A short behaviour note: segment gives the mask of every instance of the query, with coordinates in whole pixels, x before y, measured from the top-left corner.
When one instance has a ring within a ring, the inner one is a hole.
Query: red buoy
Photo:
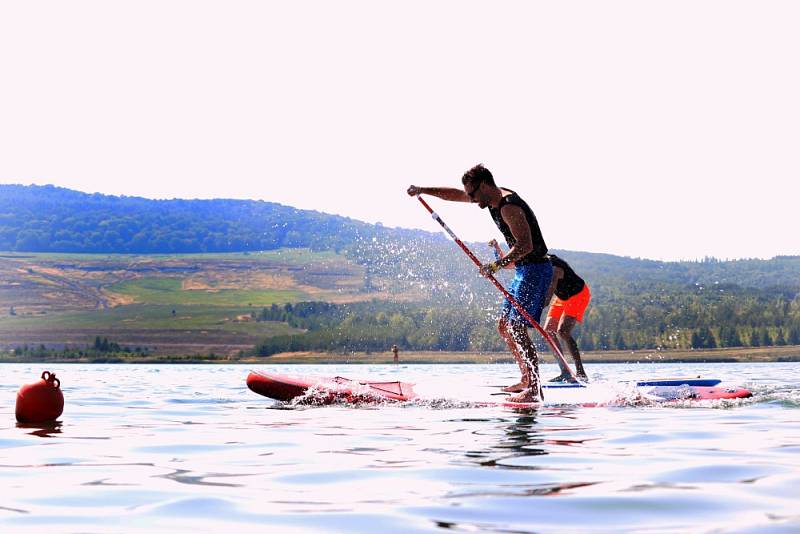
[[[45,370],[41,376],[41,380],[31,384],[23,385],[17,393],[16,406],[16,419],[22,423],[40,423],[53,421],[63,413],[64,399],[60,388],[60,381],[56,378],[55,374]]]

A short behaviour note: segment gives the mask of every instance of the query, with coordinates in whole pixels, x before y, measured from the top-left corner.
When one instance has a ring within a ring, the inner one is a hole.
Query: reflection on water
[[[55,425],[17,425],[13,414],[16,389],[41,372],[38,366],[0,365],[0,463],[0,529],[6,532],[255,531],[271,526],[285,532],[430,532],[441,530],[496,532],[662,530],[698,531],[800,527],[795,495],[800,482],[799,364],[729,364],[686,366],[592,366],[593,379],[708,374],[752,388],[756,398],[730,403],[615,408],[549,407],[525,411],[475,406],[474,401],[489,398],[497,385],[515,379],[513,366],[298,366],[291,372],[396,379],[416,382],[429,401],[404,405],[299,407],[274,403],[248,391],[244,383],[248,368],[232,366],[64,366],[53,371],[67,378],[65,413]]]
[[[23,423],[17,422],[16,424],[17,428],[26,429],[32,429],[32,431],[28,434],[44,438],[50,437],[61,433],[61,421],[53,421],[55,422],[39,423]]]

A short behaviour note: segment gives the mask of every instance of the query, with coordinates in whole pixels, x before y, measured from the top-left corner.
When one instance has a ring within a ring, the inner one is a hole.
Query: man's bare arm
[[[444,187],[423,187],[412,185],[408,188],[407,192],[411,197],[420,194],[424,194],[434,196],[447,201],[471,202],[470,198],[463,190],[454,188]]]
[[[564,274],[564,270],[554,265],[553,268],[553,274],[550,285],[547,291],[544,301],[546,306],[550,302],[554,293],[558,283]]]
[[[489,246],[493,247],[495,251],[495,255],[498,262],[505,255],[500,245],[496,239],[492,239],[489,243]],[[512,261],[509,264],[505,266],[506,269],[510,269],[515,267]]]
[[[533,244],[529,226],[526,218],[524,212],[521,207],[511,204],[507,204],[501,208],[501,215],[503,219],[509,227],[516,241],[515,244],[508,252],[498,263],[499,267],[504,267],[510,263],[514,263],[522,258],[533,250]]]

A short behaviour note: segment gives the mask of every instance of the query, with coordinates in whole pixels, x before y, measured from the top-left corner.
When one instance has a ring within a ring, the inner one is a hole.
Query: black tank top
[[[510,248],[514,246],[516,241],[509,227],[502,218],[501,213],[502,207],[507,204],[512,204],[522,208],[529,226],[533,248],[531,252],[516,262],[517,265],[522,265],[534,263],[541,263],[549,261],[546,255],[548,250],[544,240],[536,218],[529,206],[515,192],[508,189],[502,188],[512,194],[503,196],[498,207],[496,208],[489,207],[490,214],[496,225],[503,235],[507,243]]]
[[[565,301],[581,292],[585,285],[585,281],[575,273],[573,269],[562,259],[550,253],[549,257],[553,266],[562,269],[564,274],[558,282],[554,292],[558,298]]]

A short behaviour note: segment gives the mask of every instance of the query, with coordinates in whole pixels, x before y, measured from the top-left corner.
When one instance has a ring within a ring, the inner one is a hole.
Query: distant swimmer
[[[582,363],[578,346],[571,333],[578,322],[582,322],[585,311],[589,303],[591,296],[588,284],[562,259],[550,253],[549,257],[553,267],[553,278],[548,292],[548,296],[552,295],[544,329],[553,337],[561,350],[561,340],[565,343],[575,363],[577,378],[589,381]],[[561,361],[557,358],[562,374],[549,381],[554,382],[574,381],[569,371],[565,369]]]
[[[514,268],[516,272],[509,291],[535,321],[539,321],[544,307],[546,293],[552,278],[552,266],[547,256],[547,248],[533,211],[514,191],[497,186],[490,171],[481,164],[466,171],[462,178],[463,189],[443,187],[428,187],[410,186],[407,191],[409,195],[428,194],[447,201],[469,202],[476,203],[482,209],[489,207],[489,213],[508,244],[510,250],[498,260],[481,266],[480,272],[485,276],[492,274],[503,268]],[[498,328],[520,368],[523,377],[519,383],[503,389],[520,394],[507,399],[511,402],[539,402],[543,397],[539,379],[538,356],[527,331],[527,326],[532,326],[506,298],[502,305]]]

